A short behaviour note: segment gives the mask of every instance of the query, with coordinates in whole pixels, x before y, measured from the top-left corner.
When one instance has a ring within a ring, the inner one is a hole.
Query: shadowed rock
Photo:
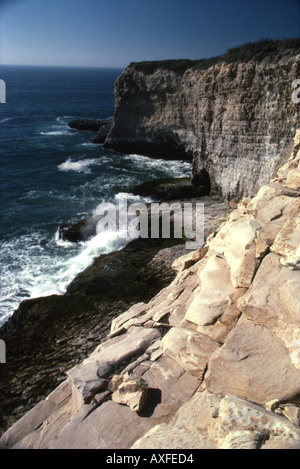
[[[100,128],[109,124],[111,125],[112,121],[113,120],[95,120],[81,119],[77,119],[79,120],[74,120],[69,122],[68,125],[70,128],[78,130],[83,130],[95,132],[98,132]]]

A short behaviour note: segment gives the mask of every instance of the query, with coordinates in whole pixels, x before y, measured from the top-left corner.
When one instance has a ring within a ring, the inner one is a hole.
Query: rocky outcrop
[[[77,119],[79,120],[74,120],[69,122],[68,125],[70,128],[78,130],[83,130],[87,131],[98,132],[101,127],[111,124],[113,122],[110,120],[101,120],[81,119]]]
[[[97,132],[97,133],[93,140],[92,139],[92,143],[97,144],[103,144],[105,141],[108,135],[111,130],[112,126],[112,121],[101,126]]]
[[[195,186],[191,183],[190,178],[169,178],[165,179],[157,179],[153,181],[147,181],[133,188],[131,191],[134,195],[150,196],[152,200],[167,201],[176,200],[180,200],[188,198],[192,198],[209,195],[210,193],[210,186]]]
[[[59,238],[66,241],[72,242],[76,242],[85,241],[96,235],[96,231],[97,221],[92,217],[85,219],[81,220],[78,222],[73,224],[61,225],[59,228]]]
[[[224,197],[239,199],[243,196],[255,194],[260,187],[274,177],[278,169],[288,157],[288,145],[292,143],[295,130],[300,125],[297,105],[292,101],[293,81],[300,77],[300,40],[287,40],[283,41],[264,41],[228,51],[225,55],[213,59],[197,61],[166,61],[133,63],[128,66],[116,82],[114,123],[104,145],[122,151],[169,159],[193,159],[193,184],[209,186]]]
[[[112,120],[99,120],[81,119],[69,121],[68,126],[72,129],[96,132],[96,135],[92,141],[92,143],[99,144],[103,144],[110,131],[112,127]]]
[[[148,386],[146,382],[142,379],[131,379],[128,375],[115,375],[112,379],[109,385],[109,390],[113,392],[112,397],[111,395],[112,400],[120,404],[129,406],[131,410],[137,412],[141,410],[145,403],[147,399],[148,390]]]
[[[52,393],[12,426],[0,439],[2,448],[41,448],[64,449],[74,448],[191,449],[300,449],[300,315],[299,308],[300,274],[299,265],[300,225],[299,221],[300,201],[300,129],[296,135],[291,157],[272,180],[260,189],[256,196],[245,198],[208,238],[205,246],[174,261],[173,268],[178,272],[173,281],[148,302],[139,302],[114,319],[107,337],[88,358],[68,371],[65,381]]]

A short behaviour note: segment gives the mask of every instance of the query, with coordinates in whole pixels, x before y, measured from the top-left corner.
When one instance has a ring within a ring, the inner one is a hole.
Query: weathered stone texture
[[[204,249],[188,254],[174,263],[177,274],[176,278],[147,303],[139,302],[112,321],[110,333],[86,360],[69,371],[67,380],[53,393],[36,406],[1,437],[0,446],[7,448],[64,448],[201,449],[300,449],[300,351],[299,188],[295,183],[299,175],[300,135],[299,129],[291,157],[270,183],[260,189],[255,197],[245,198],[208,238]]]
[[[115,148],[123,151],[173,159],[180,158],[193,158],[193,181],[200,186],[209,179],[213,189],[228,198],[252,195],[273,177],[286,158],[285,149],[292,142],[296,128],[299,124],[299,115],[296,104],[291,99],[293,80],[299,78],[299,48],[287,49],[284,55],[278,51],[286,46],[278,44],[278,50],[265,57],[263,61],[251,60],[247,62],[238,60],[227,63],[225,57],[205,65],[191,63],[184,73],[177,73],[163,62],[158,62],[149,69],[149,63],[134,63],[129,65],[118,79],[115,86],[115,111],[113,127],[105,142],[106,146]],[[289,173],[289,187],[297,189],[299,185],[299,178],[296,173]]]

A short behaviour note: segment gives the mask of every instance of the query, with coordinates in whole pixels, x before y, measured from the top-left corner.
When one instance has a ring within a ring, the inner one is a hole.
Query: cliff
[[[113,320],[106,340],[98,345],[89,357],[69,370],[60,386],[11,427],[0,439],[1,448],[104,449],[300,449],[300,217],[300,131],[298,129],[290,157],[268,184],[262,186],[255,196],[245,198],[209,237],[205,246],[176,260],[172,266],[177,273],[175,279],[148,302],[139,302]]]
[[[205,60],[195,61],[184,60],[132,63],[125,70],[115,84],[115,104],[114,123],[104,145],[122,151],[169,159],[193,159],[193,183],[197,185],[210,185],[212,190],[227,198],[238,198],[253,194],[274,175],[287,156],[293,137],[300,122],[296,104],[292,100],[292,82],[300,76],[300,39],[280,41],[263,41],[230,50],[223,56]]]

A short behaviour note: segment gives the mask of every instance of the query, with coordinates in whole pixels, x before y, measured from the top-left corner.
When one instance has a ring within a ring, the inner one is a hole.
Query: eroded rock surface
[[[296,134],[292,155],[272,181],[261,189],[256,196],[245,198],[208,238],[205,247],[174,261],[175,279],[149,301],[136,303],[112,321],[110,333],[88,358],[68,372],[66,380],[51,395],[36,406],[1,437],[0,445],[5,448],[58,448],[207,449],[300,449],[300,318],[299,307],[300,275],[298,257],[300,238],[299,210],[300,130]],[[138,382],[148,391],[139,407]],[[121,393],[114,395],[125,384],[131,384]]]
[[[115,110],[113,126],[104,145],[124,152],[138,153],[160,158],[193,159],[193,182],[198,186],[209,185],[224,197],[241,197],[255,194],[258,188],[269,181],[287,158],[286,148],[292,143],[295,131],[299,126],[299,113],[291,98],[293,81],[300,76],[299,40],[273,42],[263,41],[255,45],[237,49],[217,58],[199,61],[166,61],[131,63],[118,79],[115,86]],[[297,173],[290,173],[288,183],[293,190],[299,183]]]

